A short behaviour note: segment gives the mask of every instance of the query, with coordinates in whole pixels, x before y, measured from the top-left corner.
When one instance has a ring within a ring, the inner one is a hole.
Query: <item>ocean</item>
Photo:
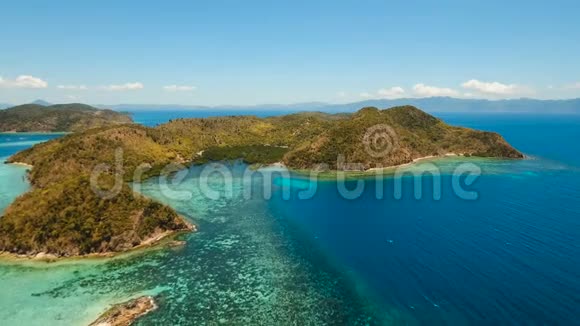
[[[311,184],[302,176],[272,169],[273,178],[243,178],[248,167],[239,161],[226,164],[228,175],[212,174],[201,183],[205,166],[193,167],[168,185],[155,178],[134,187],[143,194],[168,204],[199,226],[199,232],[184,236],[185,247],[142,252],[109,260],[79,260],[53,264],[0,262],[0,320],[9,325],[84,325],[93,320],[111,304],[146,294],[156,295],[160,309],[139,320],[138,325],[167,324],[270,324],[391,325],[576,324],[580,303],[580,155],[576,141],[580,138],[580,117],[551,115],[447,114],[437,116],[451,124],[499,132],[528,158],[514,161],[451,158],[427,162],[441,171],[440,188],[431,175],[421,176],[422,198],[415,199],[416,177],[347,180],[343,188],[353,190],[362,183],[363,191],[352,199],[345,198],[335,180],[318,180],[315,194],[308,199],[299,197]],[[24,167],[2,164],[0,168],[0,211],[27,188]],[[42,134],[1,134],[0,157],[6,157],[33,144],[59,135]],[[163,112],[134,112],[135,121],[151,126],[177,118],[228,114],[232,112]],[[463,197],[456,191],[454,171],[467,162],[482,170],[480,175],[465,188],[477,198]],[[274,115],[280,112],[247,112],[259,116]],[[220,198],[208,199],[208,188]]]
[[[146,126],[153,127],[159,124],[165,123],[173,119],[184,118],[199,118],[244,115],[251,115],[259,117],[263,117],[283,115],[293,113],[295,111],[279,110],[274,111],[262,110],[243,110],[198,110],[194,111],[174,110],[157,111],[153,110],[147,110],[127,111],[135,122]]]

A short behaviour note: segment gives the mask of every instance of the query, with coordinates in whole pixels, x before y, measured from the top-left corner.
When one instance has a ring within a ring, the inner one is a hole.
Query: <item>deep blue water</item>
[[[578,141],[580,134],[580,117],[576,115],[536,115],[514,114],[439,114],[438,116],[450,124],[498,132],[510,143],[526,154],[556,161],[579,168],[580,164],[580,148]]]
[[[291,221],[336,261],[336,265],[351,272],[369,295],[375,296],[388,307],[394,306],[407,314],[407,320],[428,324],[577,324],[580,307],[580,157],[578,141],[580,137],[580,117],[563,116],[448,115],[441,118],[453,124],[500,132],[509,142],[533,159],[522,161],[480,163],[484,173],[471,188],[479,193],[479,199],[472,201],[460,200],[451,189],[451,176],[443,176],[441,200],[436,201],[426,195],[419,201],[412,196],[413,184],[411,178],[403,181],[404,197],[399,200],[387,195],[381,200],[375,199],[375,184],[368,180],[362,197],[346,201],[339,195],[333,182],[322,183],[314,200],[300,200],[294,197],[289,202],[275,196],[270,205],[276,216]],[[385,195],[393,191],[394,179],[387,179],[384,186]],[[431,184],[428,177],[424,182],[427,195]]]

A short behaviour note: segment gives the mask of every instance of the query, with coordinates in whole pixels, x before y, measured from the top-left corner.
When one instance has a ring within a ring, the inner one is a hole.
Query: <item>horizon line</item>
[[[87,104],[93,106],[102,108],[108,106],[112,107],[127,106],[171,106],[185,108],[196,108],[201,109],[205,108],[209,109],[214,108],[239,108],[241,109],[255,107],[264,107],[268,106],[285,107],[304,105],[329,106],[355,105],[359,103],[383,101],[410,101],[425,100],[442,99],[462,101],[495,102],[524,101],[524,100],[542,102],[555,102],[580,101],[580,97],[556,99],[545,99],[525,97],[515,98],[500,98],[496,99],[476,98],[467,98],[444,96],[434,96],[430,97],[413,97],[391,98],[384,98],[366,99],[358,101],[340,102],[309,101],[305,102],[279,103],[240,104],[217,104],[213,105],[193,104],[163,103],[125,103],[107,104],[83,102],[57,102],[53,103],[42,99],[39,99],[19,104],[15,104],[6,102],[0,104],[7,105],[5,108],[29,104],[39,104],[37,102],[46,102],[46,106],[62,104]]]

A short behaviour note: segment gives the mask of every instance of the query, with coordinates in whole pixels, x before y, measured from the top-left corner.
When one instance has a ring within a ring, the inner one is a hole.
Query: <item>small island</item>
[[[43,105],[39,104],[26,104],[0,110],[0,132],[77,132],[87,130],[92,128],[108,126],[128,123],[132,123],[132,119],[128,115],[110,110],[102,110],[88,105],[76,103],[70,104]]]
[[[132,325],[135,320],[157,309],[157,306],[152,296],[144,296],[115,305],[107,311],[91,324],[88,326],[127,326]]]
[[[219,160],[242,159],[248,163],[265,164],[280,162],[289,168],[299,170],[325,168],[331,170],[341,169],[339,156],[346,162],[356,162],[362,171],[411,163],[420,158],[444,156],[452,153],[468,156],[519,159],[524,156],[507,143],[499,134],[448,125],[439,119],[410,105],[381,110],[373,107],[364,108],[352,114],[300,113],[274,117],[237,116],[196,119],[178,119],[153,128],[132,124],[123,124],[90,129],[36,145],[9,158],[7,162],[18,162],[33,166],[29,173],[32,189],[14,201],[0,219],[0,251],[17,254],[35,256],[40,253],[65,257],[126,251],[165,234],[192,229],[171,207],[134,194],[129,184],[138,168],[141,173],[143,179],[160,175],[166,166],[177,163],[183,165]],[[100,197],[90,188],[90,175],[94,168],[102,164],[109,166],[98,181],[105,190],[115,186],[116,155],[122,149],[122,169],[124,182],[118,195],[111,198]],[[377,127],[381,125],[392,143],[386,152],[375,153],[364,145],[377,140],[368,133]]]

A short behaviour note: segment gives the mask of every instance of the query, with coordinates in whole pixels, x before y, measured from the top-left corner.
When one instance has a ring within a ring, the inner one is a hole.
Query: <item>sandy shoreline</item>
[[[336,170],[316,171],[317,176],[321,179],[328,179],[335,178],[338,173],[340,173],[350,178],[362,178],[375,177],[377,173],[385,172],[394,173],[397,169],[402,168],[410,167],[423,161],[437,160],[456,157],[470,159],[476,159],[479,157],[466,157],[462,154],[448,153],[447,154],[434,156],[432,155],[416,158],[409,162],[405,163],[377,168],[371,168],[364,170],[348,170],[346,171]],[[291,172],[294,172],[301,175],[307,176],[312,174],[313,170],[309,169],[287,169]]]
[[[93,253],[75,256],[57,256],[52,254],[41,252],[35,255],[17,254],[9,252],[0,252],[0,262],[12,262],[16,263],[31,262],[41,262],[50,263],[72,261],[95,259],[105,259],[112,258],[139,252],[148,249],[170,247],[175,247],[184,244],[184,242],[175,240],[178,235],[197,231],[197,227],[182,218],[184,222],[188,225],[187,229],[171,231],[166,231],[144,240],[139,245],[123,251],[115,252]]]
[[[390,166],[378,168],[372,168],[359,172],[372,172],[390,169],[392,169],[409,166],[419,162],[432,159],[436,159],[452,157],[462,157],[465,155],[461,154],[451,153],[447,153],[443,155],[433,155],[425,156],[413,159],[411,162]]]
[[[372,168],[365,170],[349,170],[345,171],[339,170],[329,170],[317,171],[309,169],[288,169],[288,172],[293,173],[305,178],[313,177],[320,181],[334,181],[338,178],[347,178],[351,180],[375,178],[380,177],[390,177],[395,175],[405,169],[411,169],[416,165],[420,167],[420,163],[425,161],[434,162],[434,163],[448,159],[454,159],[463,162],[467,162],[496,160],[500,161],[503,160],[507,161],[514,160],[514,158],[488,157],[470,156],[466,156],[462,154],[448,153],[449,154],[434,156],[427,156],[414,159],[413,161],[397,165],[388,166],[380,168]],[[525,160],[529,156],[524,156]]]
[[[33,168],[33,165],[27,164],[29,163],[19,162],[5,162],[5,164],[9,164],[21,166],[29,168]]]

